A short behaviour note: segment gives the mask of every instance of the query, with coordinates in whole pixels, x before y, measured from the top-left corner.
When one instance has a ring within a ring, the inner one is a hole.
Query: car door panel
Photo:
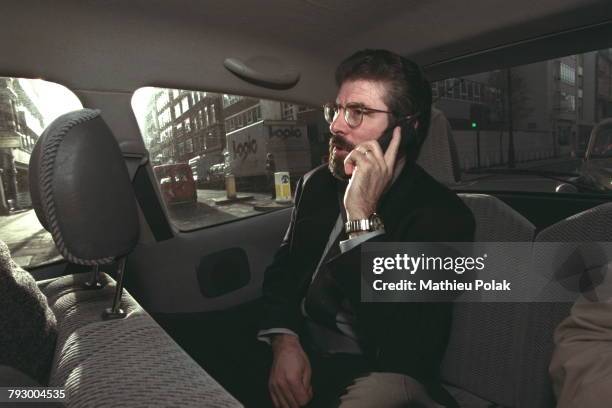
[[[291,208],[277,211],[190,232],[179,232],[174,238],[151,245],[141,245],[129,256],[126,285],[150,313],[198,313],[226,309],[260,297],[264,272],[281,241],[289,222]]]

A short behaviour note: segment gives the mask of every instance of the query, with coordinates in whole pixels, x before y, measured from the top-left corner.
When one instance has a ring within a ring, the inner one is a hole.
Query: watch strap
[[[350,220],[345,223],[345,230],[347,234],[358,232],[368,232],[378,230],[384,228],[384,226],[379,216],[374,212],[369,218],[364,219]]]

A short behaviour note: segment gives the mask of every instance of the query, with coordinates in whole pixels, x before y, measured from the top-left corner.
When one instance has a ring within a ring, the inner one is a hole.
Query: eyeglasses
[[[391,114],[393,112],[369,108],[368,108],[358,103],[349,103],[345,105],[330,102],[323,105],[324,115],[326,120],[330,125],[336,119],[339,113],[340,109],[344,109],[344,118],[349,127],[354,128],[358,127],[362,123],[364,114],[375,113],[384,113]]]

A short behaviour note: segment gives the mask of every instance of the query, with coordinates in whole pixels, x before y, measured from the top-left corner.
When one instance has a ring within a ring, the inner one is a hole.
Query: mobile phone
[[[415,132],[412,124],[412,120],[418,115],[414,115],[410,120],[400,120],[390,126],[386,129],[378,140],[378,142],[382,149],[383,153],[385,153],[392,139],[395,127],[400,126],[400,142],[398,150],[398,154],[403,155],[411,139],[414,139],[414,135],[410,134]]]
[[[393,125],[395,126],[391,126],[386,129],[378,140],[378,142],[382,150],[383,154],[384,154],[389,146],[392,139],[394,128],[397,126]]]
[[[385,130],[381,136],[378,140],[378,142],[384,154],[388,148],[392,139],[395,127],[400,126],[402,126],[398,124],[394,124]],[[400,141],[398,151],[399,155],[403,154],[408,145],[410,139],[410,135],[406,133],[410,131],[409,127],[407,129],[400,127]],[[410,126],[409,124],[406,126]]]

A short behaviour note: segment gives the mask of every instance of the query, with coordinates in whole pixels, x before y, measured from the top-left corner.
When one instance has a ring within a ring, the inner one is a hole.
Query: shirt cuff
[[[257,334],[257,339],[266,343],[270,345],[272,336],[280,334],[286,334],[293,335],[299,337],[295,332],[289,329],[283,328],[269,328],[271,329],[260,330]]]
[[[339,242],[341,253],[344,253],[352,249],[362,243],[374,237],[385,233],[384,228],[379,230],[373,231],[362,234],[356,237],[341,241]]]

